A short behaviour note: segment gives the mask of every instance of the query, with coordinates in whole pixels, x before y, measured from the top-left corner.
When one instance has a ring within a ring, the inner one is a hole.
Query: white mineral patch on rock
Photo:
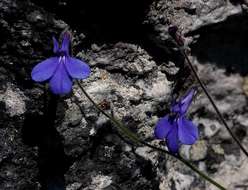
[[[245,187],[247,186],[248,166],[248,162],[246,157],[244,155],[243,157],[238,159],[233,156],[228,156],[224,162],[219,166],[219,171],[215,174],[214,179],[219,182],[228,189],[238,189],[236,190],[242,189],[242,186]],[[216,190],[218,189],[211,184],[209,184],[209,190]]]
[[[160,181],[159,190],[163,190],[174,189],[174,188],[178,190],[189,190],[192,183],[194,179],[194,177],[180,173],[178,172],[173,169],[171,169],[168,175],[169,176],[163,176],[161,180]]]
[[[160,72],[158,72],[158,74],[157,78],[153,81],[152,80],[152,85],[145,89],[145,92],[148,97],[155,99],[161,100],[166,98],[171,91],[170,86],[170,82],[167,80],[166,75]]]
[[[101,190],[108,187],[110,184],[111,186],[112,180],[113,179],[109,176],[99,175],[95,175],[97,176],[92,176],[92,182],[90,186],[93,188],[94,186],[94,190]]]
[[[25,101],[24,101],[26,98],[22,92],[17,88],[14,89],[12,86],[9,86],[5,92],[6,93],[1,94],[0,97],[0,101],[4,102],[7,112],[11,117],[16,116],[18,116],[22,114],[26,111]]]

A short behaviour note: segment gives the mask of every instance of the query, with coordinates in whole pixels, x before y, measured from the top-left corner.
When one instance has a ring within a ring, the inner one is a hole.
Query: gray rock
[[[0,40],[0,167],[0,189],[40,189],[37,164],[37,149],[23,144],[22,128],[25,115],[29,113],[42,114],[43,104],[43,86],[32,82],[30,78],[30,71],[34,65],[52,55],[51,36],[56,36],[67,27],[71,27],[73,31],[73,53],[91,65],[92,73],[89,78],[79,82],[96,102],[107,112],[124,122],[126,126],[148,142],[165,149],[164,144],[154,139],[153,129],[158,119],[166,114],[179,76],[183,78],[180,91],[191,84],[174,57],[178,52],[168,34],[169,24],[176,24],[185,36],[185,45],[191,48],[191,59],[199,74],[209,90],[228,123],[241,140],[245,147],[248,147],[247,132],[247,98],[243,90],[243,77],[248,74],[247,61],[247,19],[244,13],[246,5],[236,6],[228,1],[220,0],[181,0],[171,1],[161,0],[152,3],[145,18],[140,21],[150,25],[154,31],[144,30],[153,41],[146,40],[142,33],[142,40],[138,39],[138,35],[130,37],[129,34],[123,38],[110,40],[101,38],[102,30],[97,31],[95,37],[92,28],[101,29],[107,23],[90,22],[81,22],[86,15],[79,17],[76,12],[61,15],[59,9],[75,7],[80,14],[87,14],[82,5],[81,9],[74,1],[63,3],[59,1],[49,2],[49,8],[45,2],[32,1],[2,0],[0,4],[0,25],[2,38]],[[132,146],[129,140],[124,141],[117,136],[117,130],[106,117],[97,111],[84,95],[78,86],[74,83],[72,99],[64,97],[60,101],[56,124],[57,130],[63,139],[65,153],[72,161],[67,172],[65,173],[67,190],[80,189],[159,189],[163,190],[168,189],[184,190],[191,189],[215,189],[196,175],[188,168],[171,157],[142,146]],[[223,126],[219,121],[208,100],[203,93],[199,92],[189,111],[189,116],[199,127],[200,139],[195,145],[181,148],[183,156],[190,160],[206,173],[222,183],[230,190],[247,183],[247,160],[233,142]],[[168,54],[158,55],[162,60],[153,55],[160,44]],[[128,27],[124,20],[120,20],[122,27],[130,29],[130,35],[134,33],[136,28]],[[149,43],[149,49],[145,43],[159,41],[158,44]],[[133,40],[124,40],[128,36]],[[127,23],[134,23],[130,19]]]
[[[16,116],[20,116],[26,112],[26,107],[25,100],[27,100],[27,97],[16,87],[12,86],[9,84],[5,92],[6,93],[0,94],[0,102],[4,104],[7,114],[11,117]]]
[[[202,140],[200,141],[199,141],[190,148],[189,152],[190,156],[190,160],[195,161],[199,161],[205,159],[207,155],[207,150],[208,150],[207,146],[207,142]]]

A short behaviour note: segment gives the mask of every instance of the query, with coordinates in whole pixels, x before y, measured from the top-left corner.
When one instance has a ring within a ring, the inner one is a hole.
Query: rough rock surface
[[[38,161],[40,155],[34,142],[39,132],[37,132],[38,121],[29,129],[23,128],[27,115],[42,115],[44,85],[31,82],[30,71],[34,65],[52,54],[51,37],[56,36],[69,27],[73,34],[73,54],[84,60],[92,67],[92,73],[89,79],[79,82],[101,107],[120,119],[133,131],[145,140],[153,144],[164,146],[153,138],[153,129],[157,119],[168,112],[172,94],[176,91],[180,95],[193,81],[188,79],[188,73],[183,71],[181,63],[174,57],[178,55],[168,34],[168,25],[173,24],[178,25],[191,51],[191,59],[231,128],[248,149],[247,127],[248,123],[247,95],[244,91],[245,80],[248,73],[248,36],[248,25],[246,1],[241,4],[237,1],[219,0],[202,0],[148,1],[140,6],[132,5],[128,16],[124,16],[129,0],[116,5],[113,0],[108,5],[86,3],[81,5],[75,1],[36,1],[0,0],[0,82],[0,189],[9,190],[24,190],[41,189]],[[121,139],[115,128],[105,116],[99,113],[83,94],[78,85],[74,83],[73,94],[60,99],[57,114],[56,127],[63,140],[65,155],[70,158],[70,164],[65,173],[66,190],[134,189],[159,190],[176,189],[174,190],[212,190],[217,189],[203,180],[180,162],[171,157],[142,146],[135,147],[126,139]],[[229,189],[245,189],[248,185],[248,161],[221,124],[205,95],[200,91],[190,110],[189,116],[199,126],[200,140],[196,145],[182,147],[181,154],[210,176],[214,178]],[[102,11],[101,5],[109,8],[101,18]],[[121,22],[115,25],[114,17]],[[142,2],[137,0],[137,5]]]

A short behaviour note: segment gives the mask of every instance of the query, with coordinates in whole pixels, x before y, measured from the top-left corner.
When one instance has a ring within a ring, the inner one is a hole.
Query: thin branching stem
[[[84,94],[99,112],[100,112],[112,121],[124,135],[125,135],[132,141],[137,144],[141,144],[150,148],[157,151],[164,153],[173,157],[180,161],[191,169],[200,176],[221,190],[227,190],[227,189],[205,174],[196,167],[189,162],[183,158],[181,156],[170,153],[170,152],[158,147],[152,145],[140,139],[136,134],[131,131],[120,121],[104,111],[104,110],[100,108],[98,104],[96,103],[95,102],[84,89],[79,82],[77,84]]]
[[[235,141],[246,156],[248,157],[248,153],[239,140],[232,131],[228,125],[220,111],[217,106],[212,97],[208,91],[206,87],[202,81],[201,80],[194,67],[192,63],[187,55],[184,50],[182,50],[179,46],[179,44],[177,40],[175,40],[177,43],[178,47],[180,50],[186,61],[190,67],[194,75],[201,87],[204,92],[212,105],[219,118],[231,136]]]
[[[136,143],[139,143],[139,138],[135,135],[122,124],[123,123],[114,118],[109,114],[107,113],[98,106],[88,94],[80,84],[78,81],[77,83],[79,87],[85,95],[91,102],[95,107],[95,108],[108,118],[115,124],[119,127],[124,134],[125,135],[129,138]]]
[[[206,180],[208,181],[217,187],[222,190],[223,190],[227,189],[221,185],[205,174],[199,170],[193,165],[182,157],[178,155],[172,154],[169,152],[165,150],[158,147],[152,145],[143,141],[142,140],[142,144],[153,149],[158,151],[161,152],[168,154],[173,157],[179,160],[194,171],[195,172],[205,179]]]

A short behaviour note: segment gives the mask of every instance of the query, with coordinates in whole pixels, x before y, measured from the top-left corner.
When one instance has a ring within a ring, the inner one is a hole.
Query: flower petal
[[[63,63],[60,63],[55,73],[51,79],[49,84],[51,89],[54,94],[66,94],[70,92],[72,87],[72,83],[71,79],[66,71],[65,67]]]
[[[197,139],[199,138],[198,133],[198,128],[189,120],[183,117],[179,117],[178,122],[178,135],[180,142],[184,143],[182,144],[187,144],[189,145],[194,144]]]
[[[171,122],[170,120],[169,122],[169,117],[167,116],[164,117],[159,119],[154,130],[154,134],[157,139],[162,139],[164,140],[168,134],[172,129],[174,127],[172,123]]]
[[[51,38],[53,39],[53,52],[56,54],[59,50],[59,44],[55,37]]]
[[[61,47],[61,51],[66,53],[66,55],[69,55],[69,50],[70,40],[70,36],[69,32],[66,32],[63,34],[63,38]]]
[[[180,99],[178,102],[173,102],[171,107],[171,111],[175,113],[180,113],[181,115],[186,113],[191,103],[195,93],[195,89],[191,89],[188,93],[181,98]]]
[[[89,66],[84,62],[78,59],[73,58],[69,57],[68,57],[65,62],[65,65],[67,70],[69,74],[72,78],[80,79],[84,79],[88,77],[90,75],[90,71],[91,71]]]
[[[179,103],[174,101],[171,106],[171,112],[178,113],[180,113],[181,110],[180,105]]]
[[[180,145],[180,143],[178,139],[178,130],[176,125],[174,125],[172,129],[169,133],[166,140],[167,144],[167,146],[170,152],[174,153],[178,153]]]
[[[191,89],[185,96],[181,98],[179,102],[181,110],[180,111],[181,114],[185,114],[187,111],[191,103],[195,93],[195,90],[193,89]]]
[[[55,71],[58,65],[58,61],[59,62],[57,57],[53,57],[45,60],[35,66],[32,71],[31,76],[34,81],[41,82],[46,80],[50,78],[51,78]]]

